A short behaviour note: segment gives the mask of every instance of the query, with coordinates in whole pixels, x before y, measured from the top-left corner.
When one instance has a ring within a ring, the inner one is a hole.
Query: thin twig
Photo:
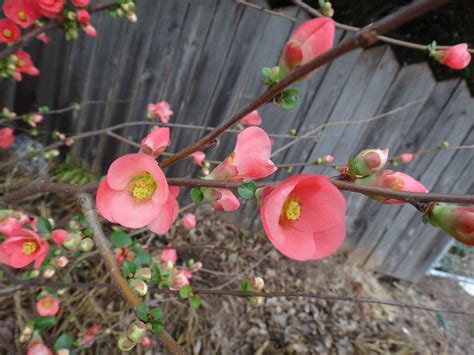
[[[242,0],[234,0],[237,2],[236,3],[244,5],[252,8],[269,14],[275,16],[284,18],[290,21],[294,22],[298,21],[296,19],[280,12],[274,11],[263,6],[261,6]]]

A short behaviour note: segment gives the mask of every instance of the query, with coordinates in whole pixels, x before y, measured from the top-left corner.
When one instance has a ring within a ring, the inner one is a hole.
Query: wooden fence
[[[42,125],[42,129],[58,129],[64,132],[81,132],[110,126],[118,123],[144,120],[148,103],[167,99],[173,108],[172,122],[208,126],[216,125],[264,90],[260,72],[261,67],[275,65],[285,41],[296,24],[308,18],[303,11],[293,7],[284,10],[284,14],[298,19],[297,23],[240,5],[231,0],[138,0],[138,24],[132,24],[103,15],[94,16],[93,23],[99,32],[96,40],[84,36],[72,43],[65,42],[58,30],[52,34],[53,42],[47,46],[36,42],[28,48],[41,71],[41,76],[16,84],[9,80],[1,80],[0,104],[24,112],[42,105],[58,108],[91,100],[104,100],[100,103],[85,105],[78,111],[55,116]],[[464,82],[457,80],[435,82],[427,63],[400,66],[389,47],[379,46],[366,50],[354,51],[325,66],[299,85],[303,97],[298,108],[288,111],[269,105],[261,109],[264,129],[271,133],[286,133],[291,127],[302,133],[330,122],[314,139],[303,141],[275,157],[277,163],[310,161],[331,153],[342,163],[349,155],[370,147],[389,148],[392,155],[434,147],[446,139],[451,145],[474,144],[473,119],[474,102]],[[345,249],[355,263],[403,279],[418,281],[449,240],[445,235],[432,227],[423,225],[419,214],[410,206],[383,206],[358,194],[347,194],[348,206],[347,218],[348,228]],[[450,151],[417,157],[410,165],[396,167],[418,178],[431,190],[438,192],[473,193],[473,150]],[[92,169],[103,172],[115,158],[135,149],[104,135],[75,142],[73,155],[91,164]],[[253,200],[243,205],[240,211],[228,218],[247,227],[260,227]],[[204,130],[172,129],[172,151],[176,151],[203,134]],[[228,133],[221,139],[219,148],[206,152],[211,159],[223,158],[233,147],[236,135]],[[182,162],[169,169],[168,176],[190,176],[199,173],[190,162]],[[117,132],[138,142],[150,127],[135,126]],[[292,173],[306,172],[332,174],[329,168],[313,166],[302,168],[295,167]],[[411,104],[398,112],[370,122],[356,122]],[[280,180],[289,175],[284,168],[273,177]],[[277,138],[274,145],[275,150],[290,140]],[[337,40],[349,35],[338,31]],[[352,124],[332,124],[348,120]]]

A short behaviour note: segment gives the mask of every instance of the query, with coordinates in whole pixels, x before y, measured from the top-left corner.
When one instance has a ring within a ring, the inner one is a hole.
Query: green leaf
[[[252,190],[247,189],[239,187],[238,190],[239,195],[243,198],[246,199],[250,200],[254,198],[255,196],[254,191]]]
[[[191,197],[194,203],[199,204],[200,204],[203,202],[204,196],[200,188],[199,187],[195,187],[191,189]]]
[[[35,328],[41,330],[51,328],[56,322],[56,318],[53,316],[47,316],[43,317],[39,316],[34,319]]]
[[[190,285],[186,285],[182,287],[181,288],[179,291],[179,296],[183,299],[188,298],[192,293],[192,287]]]
[[[151,262],[151,254],[143,249],[141,246],[137,245],[131,249],[134,251],[136,255],[134,261],[134,263],[138,266],[136,267],[140,267],[144,265],[149,266]]]
[[[54,350],[57,351],[61,349],[71,349],[73,345],[74,341],[73,337],[70,335],[66,333],[62,333],[57,339],[54,345]]]
[[[161,270],[157,263],[153,263],[151,267],[152,273],[151,282],[156,285],[157,285],[160,283],[161,279]]]
[[[136,264],[127,260],[125,260],[122,264],[121,266],[123,274],[125,278],[129,277],[129,275],[135,273],[135,272],[137,268]]]
[[[272,68],[270,67],[262,67],[261,71],[264,76],[268,77],[270,74],[272,70]]]
[[[46,218],[42,217],[41,216],[38,220],[37,224],[37,228],[39,232],[43,234],[48,233],[50,233],[52,229],[52,227],[50,223]]]
[[[193,309],[197,309],[200,306],[201,302],[201,297],[198,295],[194,295],[190,300],[190,304]]]
[[[159,332],[163,331],[164,328],[162,323],[160,321],[156,320],[151,320],[153,321],[149,322],[152,326],[151,332],[152,331],[154,333],[159,333]]]
[[[124,246],[125,247],[129,247],[132,243],[132,239],[129,234],[123,231],[117,230],[112,233],[109,238],[110,238],[111,245],[115,248]]]
[[[241,289],[241,291],[247,292],[249,289],[249,281],[246,279],[242,281],[240,289]]]
[[[162,315],[162,311],[161,308],[154,308],[151,312],[151,314],[154,320],[158,320],[160,319]]]
[[[148,322],[148,318],[149,308],[147,304],[142,303],[138,305],[135,312],[138,318],[143,321],[146,322]]]

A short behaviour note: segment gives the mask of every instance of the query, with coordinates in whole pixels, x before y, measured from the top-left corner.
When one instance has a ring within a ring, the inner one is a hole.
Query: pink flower
[[[280,67],[286,75],[289,73],[330,49],[333,45],[335,33],[335,25],[332,19],[326,17],[324,18],[316,18],[305,22],[298,27],[291,35],[283,50],[280,60]]]
[[[85,7],[89,5],[89,0],[72,0],[72,4],[77,7]]]
[[[36,9],[36,6],[31,6],[31,0],[5,0],[3,5],[3,9],[6,17],[23,28],[27,28],[31,26],[32,23],[38,19],[40,15]]]
[[[399,156],[401,162],[404,163],[410,163],[413,159],[414,158],[413,154],[409,153],[404,153]]]
[[[159,260],[166,263],[170,261],[173,265],[176,264],[177,258],[177,254],[176,249],[173,248],[171,243],[169,243],[166,247],[166,248],[162,250],[162,251],[158,257]]]
[[[413,178],[409,175],[401,172],[395,172],[391,170],[384,170],[376,174],[363,178],[358,179],[354,182],[360,185],[376,187],[409,192],[427,193],[429,191],[421,183]],[[378,196],[366,196],[370,198],[385,204],[403,204],[407,202]]]
[[[440,228],[455,238],[459,242],[470,246],[474,246],[474,206],[466,206],[450,205],[443,203],[438,203],[426,212],[429,222],[434,226]]]
[[[0,220],[0,233],[7,237],[7,238],[13,235],[13,231],[14,231],[21,228],[22,224],[21,225],[20,221],[15,218],[11,217],[6,217]]]
[[[48,17],[53,18],[58,16],[64,6],[65,0],[30,0],[30,2],[35,2],[36,4],[36,11],[42,15]]]
[[[90,24],[86,25],[88,26],[83,26],[82,28],[85,33],[90,37],[96,37],[97,33],[95,28]]]
[[[117,223],[129,228],[140,228],[147,226],[153,231],[161,234],[167,232],[177,215],[179,207],[176,201],[176,197],[179,192],[179,188],[169,188],[165,176],[153,157],[141,153],[124,155],[112,163],[106,176],[102,181],[98,189],[96,199],[98,210],[104,218],[113,223]]]
[[[201,188],[205,200],[218,211],[232,211],[237,210],[240,206],[239,200],[235,196],[231,191],[226,189],[208,188]]]
[[[14,131],[12,128],[3,128],[1,129],[0,130],[0,147],[3,149],[8,149],[11,144],[15,141],[15,136],[13,135]]]
[[[31,221],[29,217],[24,213],[16,211],[11,215],[19,221],[21,225],[29,224]]]
[[[0,42],[5,43],[10,43],[15,42],[19,40],[21,35],[19,29],[14,22],[9,19],[0,19]]]
[[[160,118],[160,120],[164,123],[168,123],[169,119],[170,116],[173,115],[173,111],[171,111],[170,106],[168,102],[163,100],[163,101],[154,104],[152,103],[148,105],[148,117],[151,118]]]
[[[236,145],[234,151],[206,177],[207,179],[218,180],[243,181],[245,179],[259,179],[270,175],[278,169],[270,159],[271,151],[271,143],[269,138],[265,131],[257,127],[250,127],[245,129],[238,135]]]
[[[205,158],[206,158],[206,154],[204,152],[200,151],[195,151],[191,156],[195,164],[199,166],[202,166],[202,163]]]
[[[262,123],[262,119],[257,110],[255,110],[243,118],[240,122],[244,125],[251,126],[258,126]]]
[[[94,325],[88,328],[81,342],[82,345],[87,348],[92,346],[95,340],[95,338],[96,334],[100,331],[101,327],[101,325],[99,324],[94,324]]]
[[[25,229],[18,229],[13,231],[10,237],[0,244],[0,263],[7,265],[13,268],[23,268],[34,261],[34,268],[38,269],[46,257],[48,252],[48,245],[46,240],[33,231]]]
[[[24,73],[32,76],[36,76],[40,73],[39,71],[34,65],[30,55],[26,52],[22,50],[20,50],[14,53],[17,58],[17,60],[15,64],[16,66],[16,71],[19,73]],[[21,74],[20,76],[20,81],[21,79]]]
[[[27,355],[53,355],[53,353],[43,342],[37,341],[32,341],[28,346]]]
[[[189,281],[184,272],[183,271],[179,271],[173,275],[172,280],[172,284],[170,287],[171,290],[180,290],[183,286],[188,285],[189,285]]]
[[[170,132],[169,128],[157,128],[148,134],[141,142],[140,152],[150,155],[156,158],[158,156],[167,148],[170,143]]]
[[[367,149],[360,152],[355,158],[350,161],[349,171],[356,175],[363,176],[367,176],[381,170],[385,165],[387,161],[389,152],[388,149],[380,150],[382,149]]]
[[[445,65],[453,69],[463,69],[468,66],[471,60],[471,56],[468,50],[468,45],[465,43],[461,43],[440,52],[440,62]]]
[[[195,227],[197,223],[195,214],[190,213],[186,213],[188,214],[185,214],[182,220],[182,225],[185,227],[190,229]]]
[[[90,21],[90,14],[87,10],[83,9],[82,9],[78,11],[77,12],[77,19],[80,24],[84,26],[85,26],[89,25]]]
[[[36,301],[36,309],[39,315],[42,316],[54,316],[59,312],[60,300],[54,297],[50,296],[46,296],[38,301],[37,303]]]
[[[59,245],[63,245],[64,243],[65,238],[68,234],[68,232],[66,230],[62,229],[55,229],[57,230],[53,230],[51,234],[51,238],[55,244]]]
[[[271,187],[265,188],[260,198],[260,215],[264,229],[273,246],[289,258],[302,261],[320,259],[327,257],[334,253],[343,244],[346,229],[344,217],[346,206],[344,198],[338,189],[331,184],[328,177],[319,175],[307,174],[301,174],[287,178],[275,188]]]
[[[38,231],[37,226],[37,222],[38,224],[39,219],[38,217],[34,217],[32,221],[31,222],[31,228],[35,231],[37,232]]]
[[[324,161],[327,163],[331,163],[330,162],[334,161],[335,158],[331,155],[327,155],[324,157]]]

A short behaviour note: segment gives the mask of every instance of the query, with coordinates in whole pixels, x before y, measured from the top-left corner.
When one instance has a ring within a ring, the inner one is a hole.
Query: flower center
[[[36,242],[33,241],[23,242],[22,248],[21,250],[24,255],[30,255],[36,251],[38,246]]]
[[[302,207],[300,203],[297,199],[293,198],[288,198],[285,202],[282,210],[281,217],[282,217],[287,220],[292,221],[297,221],[300,216]]]
[[[6,29],[3,31],[3,35],[5,38],[9,38],[12,37],[12,31],[8,30],[10,29]]]
[[[41,305],[45,308],[49,308],[48,309],[52,307],[53,305],[53,300],[49,299],[42,301]]]
[[[151,199],[157,187],[157,185],[155,181],[149,173],[146,173],[142,175],[136,176],[130,180],[128,187],[128,191],[138,202],[142,202]]]
[[[18,18],[22,21],[27,21],[28,18],[27,17],[25,12],[23,11],[19,11],[18,14]]]

